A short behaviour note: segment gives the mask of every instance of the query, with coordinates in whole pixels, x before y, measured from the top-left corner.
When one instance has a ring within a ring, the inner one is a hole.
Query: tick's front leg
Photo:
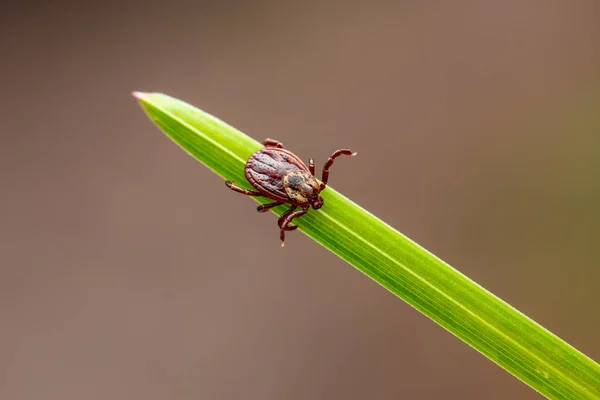
[[[332,165],[337,157],[344,155],[354,156],[358,153],[352,151],[348,149],[341,149],[336,151],[330,156],[323,169],[320,190],[321,191],[325,188],[328,182],[329,173],[329,169]]]
[[[226,181],[225,183],[227,187],[236,192],[249,196],[261,196],[263,195],[259,192],[252,191],[244,189],[239,187],[232,181]]]
[[[287,217],[293,213],[296,210],[297,206],[291,206],[288,210],[281,215],[278,220],[278,225],[280,228],[280,238],[283,242],[285,238],[285,231],[287,230],[289,231],[294,230],[298,228],[297,226],[294,226],[283,228],[283,224]]]
[[[268,138],[266,139],[265,139],[264,143],[263,143],[265,147],[269,147],[284,148],[284,145],[280,142],[279,141]]]
[[[283,223],[286,218],[296,210],[297,206],[291,206],[290,209],[289,209],[280,216],[278,220],[278,225],[281,229]]]
[[[298,228],[298,226],[291,225],[292,220],[301,216],[307,213],[310,207],[304,207],[300,210],[289,213],[289,212],[296,208],[294,206],[292,210],[292,208],[282,216],[282,218],[285,214],[285,218],[281,219],[280,217],[280,238],[282,242],[282,247],[284,246],[285,236],[285,231],[289,231],[294,230]]]

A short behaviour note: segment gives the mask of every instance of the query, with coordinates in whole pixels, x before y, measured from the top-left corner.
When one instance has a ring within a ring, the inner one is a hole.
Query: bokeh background
[[[596,1],[457,1],[451,2],[119,1],[82,2],[2,1],[0,13],[0,398],[9,400],[43,399],[538,399],[539,395],[301,233],[290,233],[285,249],[280,249],[275,215],[256,214],[254,203],[228,191],[221,179],[176,147],[149,122],[129,93],[133,90],[165,92],[209,111],[256,138],[276,137],[303,158],[315,157],[319,167],[332,150],[346,146],[359,152],[359,157],[339,161],[331,172],[333,186],[596,360],[600,360],[599,266],[600,192],[600,3]]]

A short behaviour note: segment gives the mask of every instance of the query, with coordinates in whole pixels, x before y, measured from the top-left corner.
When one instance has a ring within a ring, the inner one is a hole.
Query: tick
[[[299,227],[290,223],[295,219],[307,213],[311,207],[317,210],[323,206],[324,200],[319,194],[328,186],[329,170],[336,158],[342,155],[353,156],[357,154],[347,149],[336,150],[329,158],[323,168],[321,181],[320,185],[315,177],[315,169],[314,160],[310,158],[308,167],[299,157],[284,148],[283,144],[275,140],[265,139],[264,144],[265,148],[257,151],[247,161],[245,167],[245,176],[248,181],[257,191],[246,190],[237,186],[234,181],[227,181],[226,186],[239,193],[249,196],[263,196],[275,201],[274,202],[258,206],[257,211],[263,213],[274,207],[285,204],[291,204],[290,208],[279,217],[278,224],[280,231],[280,237],[283,247],[285,239],[285,232],[294,230]]]

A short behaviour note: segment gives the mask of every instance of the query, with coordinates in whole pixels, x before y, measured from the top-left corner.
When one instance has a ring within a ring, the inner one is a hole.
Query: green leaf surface
[[[600,399],[600,366],[580,352],[563,341],[426,250],[329,186],[322,194],[326,202],[322,209],[310,212],[299,220],[301,231],[352,265],[546,397],[554,399]],[[262,144],[216,118],[186,103],[163,94],[135,92],[136,96],[149,117],[174,141],[190,154],[226,180],[233,180],[241,187],[252,189],[244,177],[244,164],[252,153],[261,148]],[[286,210],[283,206],[272,210],[279,215]],[[253,198],[262,203],[269,202],[262,198]]]

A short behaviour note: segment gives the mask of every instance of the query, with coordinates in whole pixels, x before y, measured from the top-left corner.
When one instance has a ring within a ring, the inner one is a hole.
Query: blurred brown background
[[[592,357],[600,361],[599,265],[600,193],[600,2],[592,1],[509,2],[291,2],[263,1],[179,2],[3,2],[0,14],[0,183],[0,399],[49,399],[537,399],[539,395],[301,233],[290,234],[286,248],[280,250],[275,216],[256,214],[254,203],[228,191],[219,178],[171,143],[147,120],[130,94],[132,90],[165,92],[209,111],[259,140],[276,137],[303,158],[316,157],[319,167],[332,150],[345,146],[359,151],[359,157],[338,163],[331,172],[333,186]]]

